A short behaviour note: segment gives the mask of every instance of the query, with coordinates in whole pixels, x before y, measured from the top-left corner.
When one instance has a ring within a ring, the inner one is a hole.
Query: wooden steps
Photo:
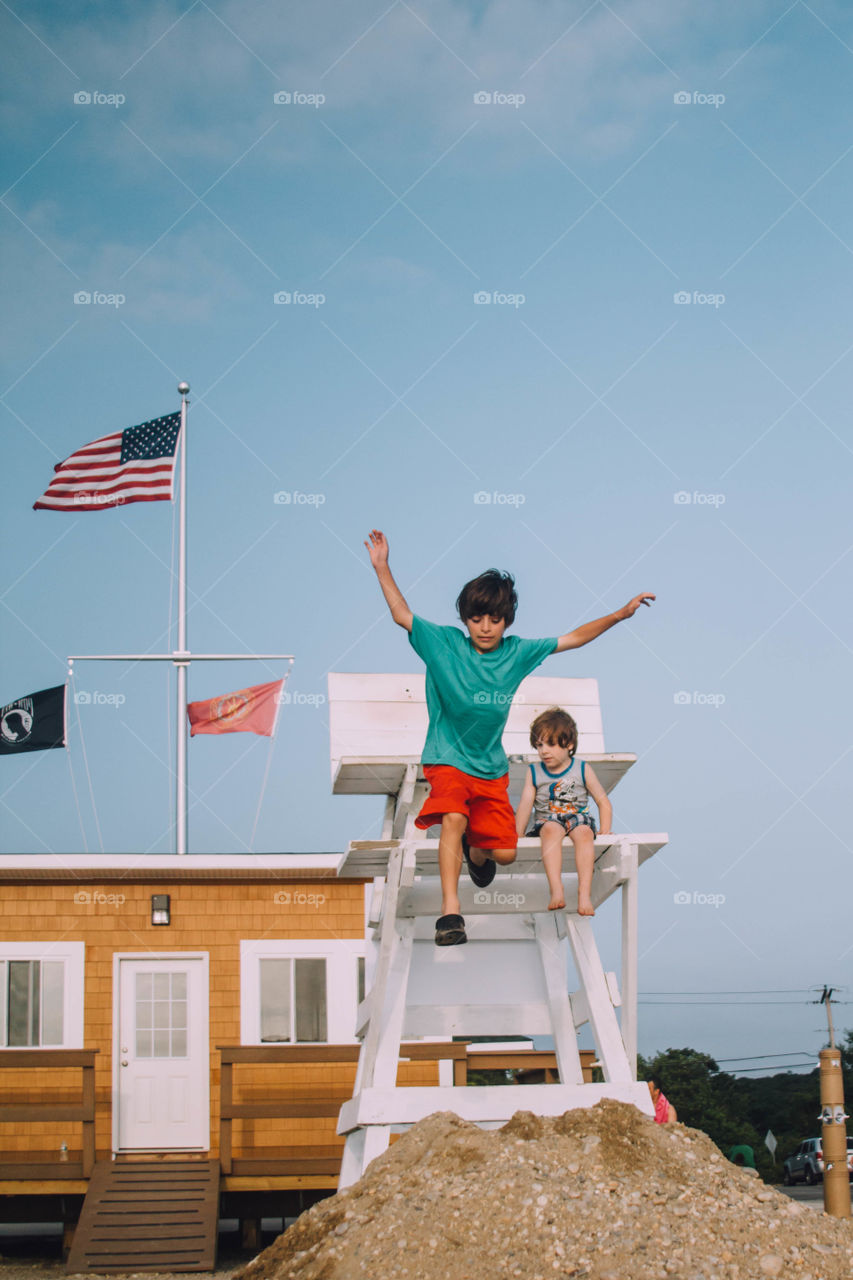
[[[94,1168],[67,1263],[68,1272],[178,1272],[211,1271],[215,1268],[219,1209],[219,1162],[188,1159],[184,1160],[98,1161]]]

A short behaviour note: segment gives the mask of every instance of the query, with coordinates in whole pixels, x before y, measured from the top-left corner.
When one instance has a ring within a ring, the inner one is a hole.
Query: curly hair
[[[535,749],[541,740],[557,745],[573,753],[577,750],[578,736],[577,724],[571,715],[561,708],[555,706],[541,713],[533,721],[530,728],[530,742]]]

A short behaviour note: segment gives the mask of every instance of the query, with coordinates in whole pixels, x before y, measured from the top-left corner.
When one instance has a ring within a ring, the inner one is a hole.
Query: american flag
[[[72,512],[106,509],[134,502],[171,500],[176,449],[180,428],[180,411],[101,438],[84,446],[55,467],[56,475],[33,508]]]

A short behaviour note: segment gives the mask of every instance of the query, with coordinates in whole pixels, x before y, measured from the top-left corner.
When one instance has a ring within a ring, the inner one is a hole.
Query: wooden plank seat
[[[620,863],[625,846],[636,846],[640,866],[668,843],[664,833],[597,835],[594,842],[595,854],[595,871],[599,876],[610,875],[617,878],[621,870]],[[382,839],[375,841],[356,841],[349,844],[338,869],[338,876],[376,877],[385,875],[389,852],[400,844],[399,840]],[[500,868],[495,885],[507,878],[513,879],[527,875],[542,875],[541,845],[539,838],[525,838],[519,839],[516,859],[513,863]],[[423,832],[415,831],[410,843],[415,860],[413,876],[438,876],[438,840],[429,838]],[[576,877],[573,845],[565,840],[563,852],[563,876]],[[467,885],[464,877],[460,882],[460,889],[465,890]],[[496,904],[492,911],[499,911]]]

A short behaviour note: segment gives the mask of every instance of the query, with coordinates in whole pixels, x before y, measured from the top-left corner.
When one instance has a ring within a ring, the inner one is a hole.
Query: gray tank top
[[[553,816],[566,816],[587,812],[589,796],[585,781],[585,763],[572,756],[569,766],[559,774],[550,774],[540,760],[529,765],[536,792],[533,813],[535,824],[541,824]]]

